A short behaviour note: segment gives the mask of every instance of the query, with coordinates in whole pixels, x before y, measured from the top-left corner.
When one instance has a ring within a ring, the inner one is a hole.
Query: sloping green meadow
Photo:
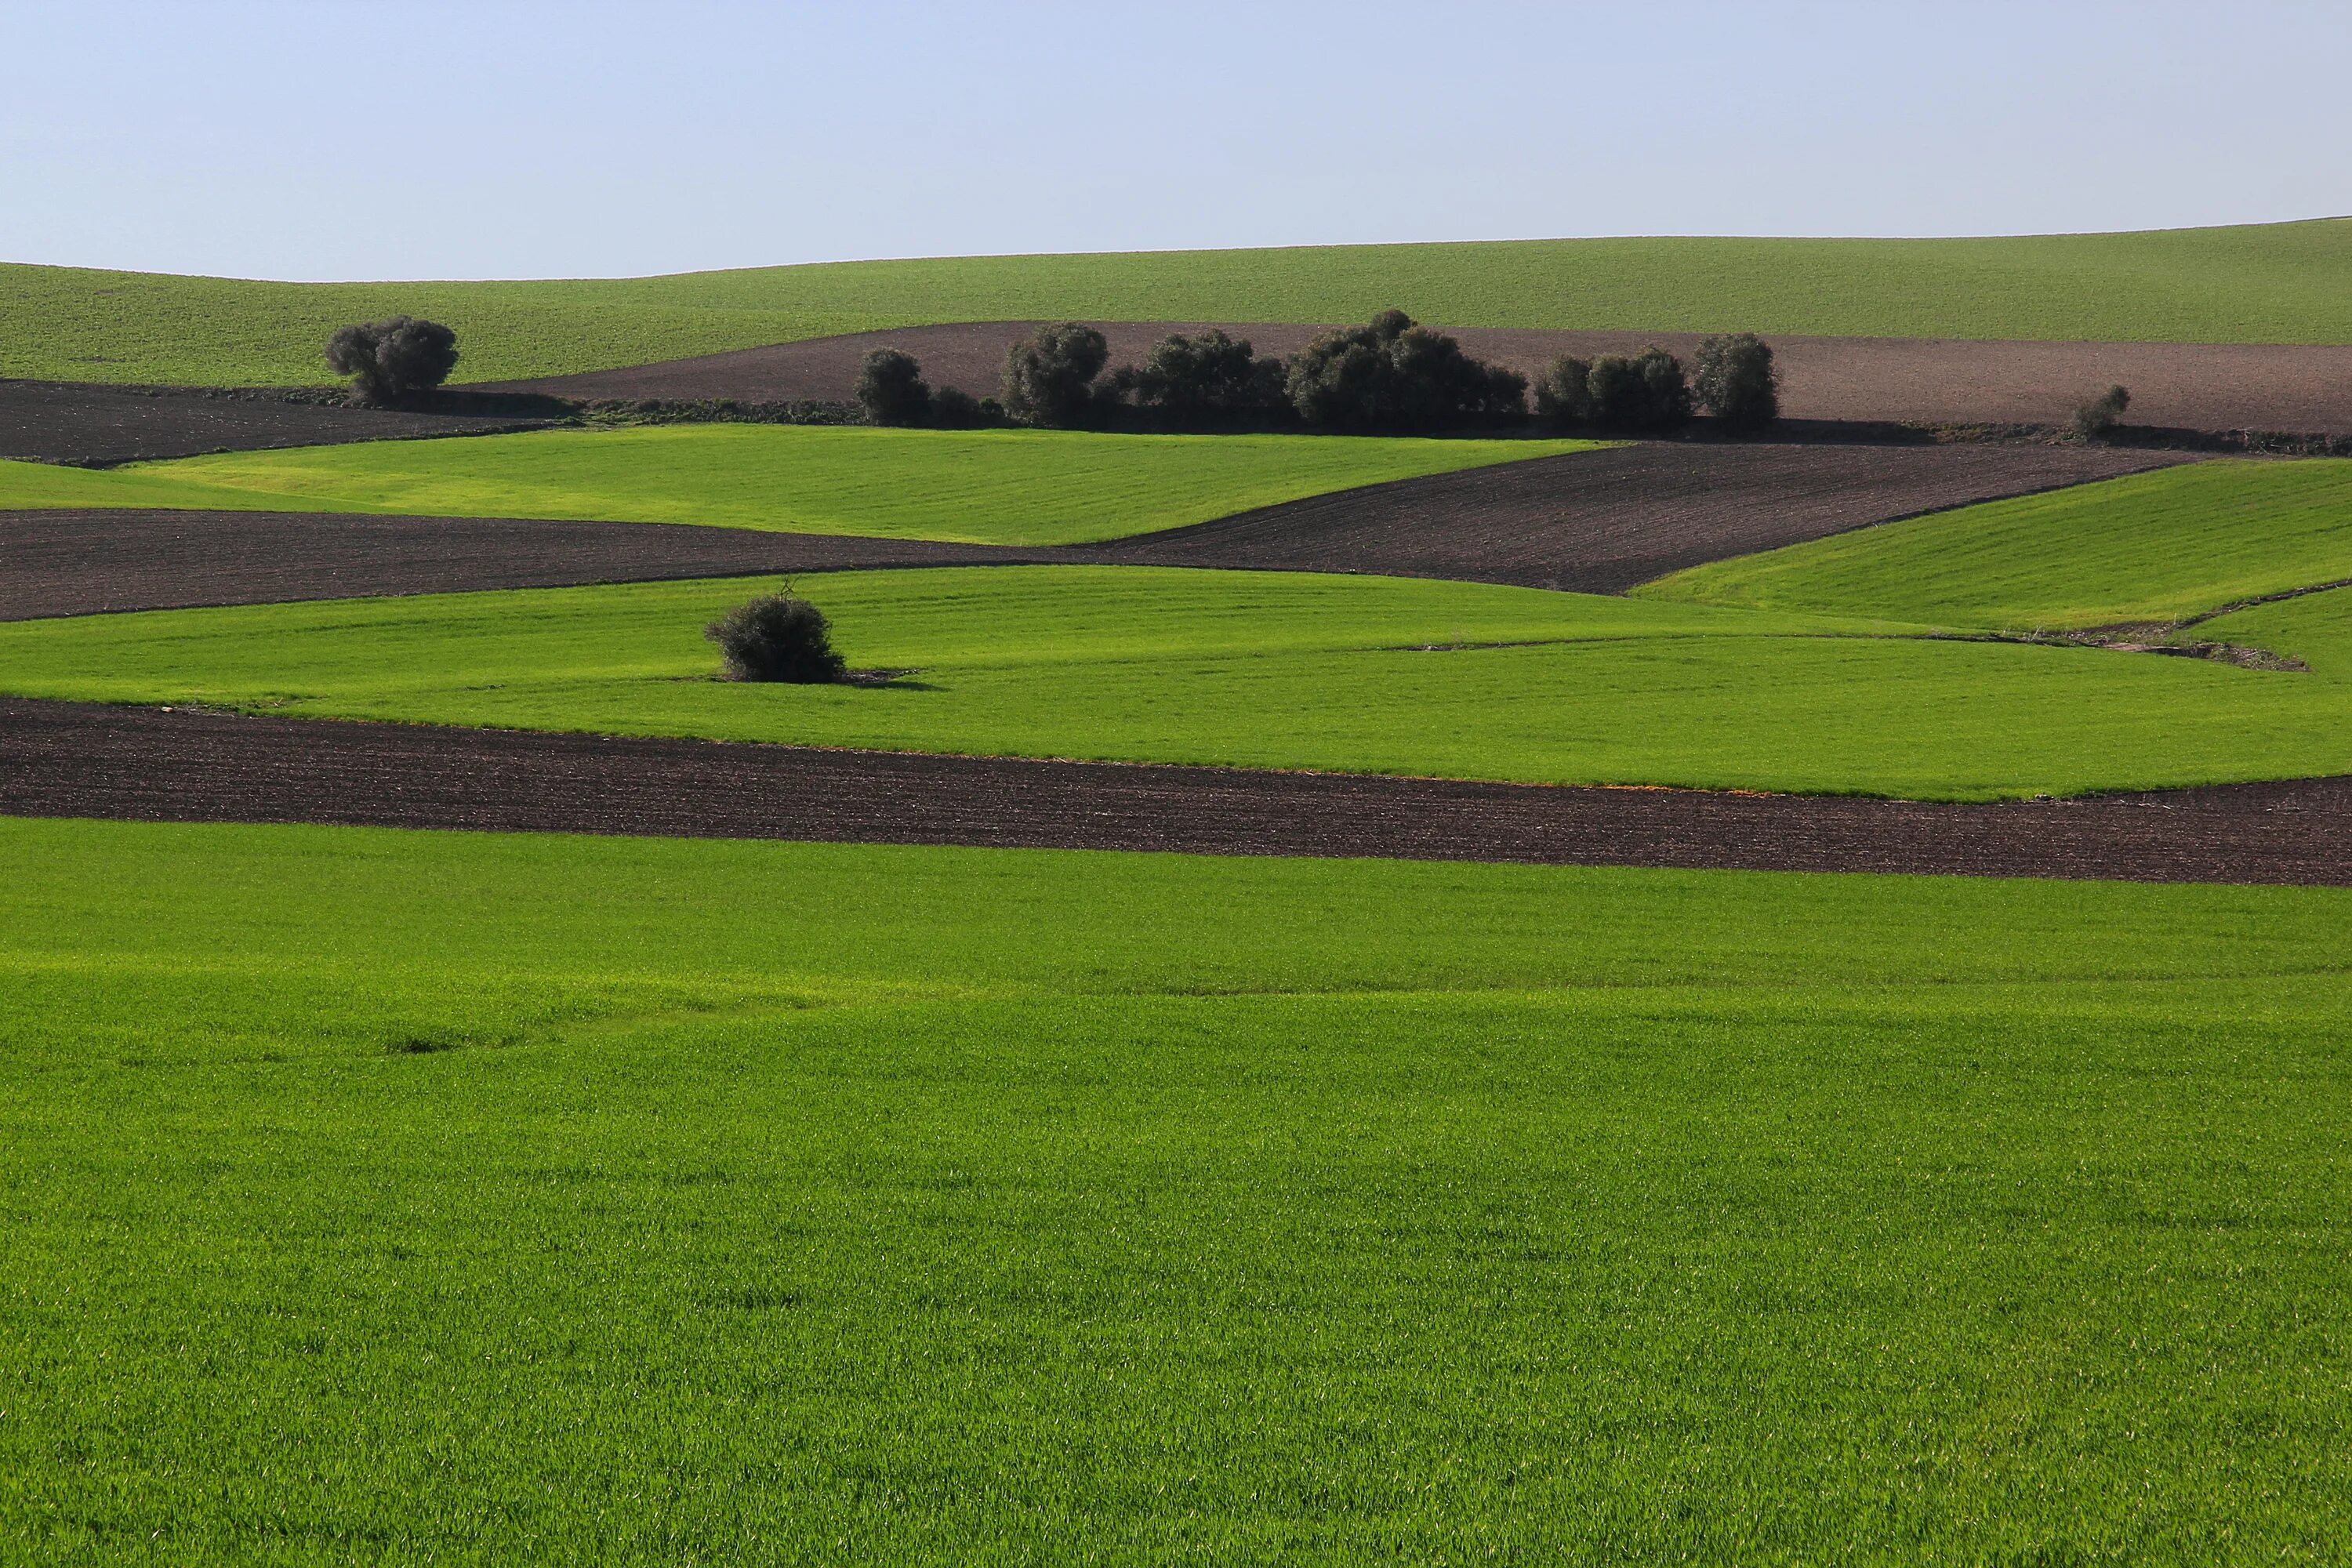
[[[718,424],[386,442],[210,456],[97,471],[0,460],[0,508],[137,506],[656,521],[1026,545],[1087,542],[1211,520],[1253,508],[1390,480],[1590,449],[1605,443],[1556,439],[1453,439],[1269,435],[1129,436],[1059,431],[955,432]]]
[[[2352,666],[2321,652],[2306,674],[2091,649],[1927,639],[1899,625],[1462,584],[1365,577],[1112,567],[998,567],[813,575],[798,585],[834,618],[839,647],[857,667],[910,672],[890,686],[773,686],[721,681],[702,626],[775,580],[741,579],[176,611],[0,625],[0,689],[22,695],[127,702],[205,703],[289,714],[954,752],[1366,771],[1537,782],[1648,784],[1977,799],[2352,771]]]
[[[2175,619],[2281,591],[2352,578],[2352,459],[2211,461],[1919,517],[1690,569],[1634,590],[1641,597],[1845,616],[1874,616],[1945,626],[2030,628]]]
[[[2352,1176],[2341,1156],[2352,896],[2338,890],[2117,886],[14,821],[0,830],[0,1556],[37,1563],[1021,1562],[2323,1562],[2336,1553],[2352,1490],[2352,1397],[2343,1292]]]
[[[16,265],[0,267],[0,374],[23,377],[210,384],[312,384],[327,379],[319,353],[334,327],[397,311],[433,317],[457,328],[464,352],[458,380],[494,380],[577,372],[819,336],[925,322],[1047,318],[1268,321],[1357,321],[1391,305],[1446,325],[2115,341],[2352,342],[2352,226],[2328,221],[2117,234],[1924,240],[1655,237],[894,260],[740,269],[633,279],[297,284]]]

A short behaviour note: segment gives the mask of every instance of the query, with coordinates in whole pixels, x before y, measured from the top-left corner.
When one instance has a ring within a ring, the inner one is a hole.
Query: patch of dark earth
[[[1614,594],[1670,571],[1909,515],[2090,480],[2183,459],[2168,453],[2035,446],[1843,447],[1762,444],[1715,447],[1644,444],[1402,480],[1269,507],[1206,523],[1093,545],[1024,548],[787,533],[680,524],[126,509],[0,511],[0,619],[234,604],[867,568],[1055,563],[1136,564],[1397,574]]]
[[[2352,886],[2352,779],[2334,778],[1998,805],[1935,805],[1869,798],[1499,784],[1418,778],[971,757],[290,719],[0,699],[0,814],[147,821],[338,824],[418,828],[1588,865]]]
[[[1864,424],[1896,422],[1934,426],[2063,424],[2077,405],[2119,383],[2131,390],[2130,424],[2193,431],[2241,430],[2352,434],[2352,346],[2117,343],[1768,335],[1782,375],[1782,412],[1794,420]],[[728,398],[753,404],[846,398],[866,352],[883,345],[916,355],[931,386],[956,385],[978,396],[996,392],[1008,346],[1041,323],[1001,321],[920,326],[814,340],[572,375],[488,384],[482,389],[591,398],[697,400]],[[1473,354],[1534,374],[1557,355],[1636,352],[1654,342],[1690,361],[1702,333],[1632,331],[1601,331],[1447,327]],[[1261,354],[1291,354],[1324,327],[1300,324],[1100,321],[1115,364],[1139,361],[1160,337],[1213,325],[1252,341]]]
[[[99,384],[0,380],[0,457],[94,467],[212,453],[385,439],[503,433],[545,426],[550,418],[499,406],[529,402],[455,395],[446,400],[449,411],[373,410],[324,400],[319,392],[181,388],[129,388]]]

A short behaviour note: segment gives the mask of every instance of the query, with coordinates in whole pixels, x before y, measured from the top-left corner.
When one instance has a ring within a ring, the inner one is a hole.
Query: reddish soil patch
[[[1678,867],[2352,885],[2352,779],[2327,779],[2052,803],[1939,805],[1849,798],[1517,786],[1414,779],[976,758],[276,719],[0,699],[0,814],[142,820],[287,822],[724,837]]]
[[[2352,346],[2153,344],[1772,336],[1784,378],[1784,412],[1797,420],[2058,424],[2078,405],[2117,383],[2131,389],[2130,423],[2203,431],[2246,428],[2311,433],[2352,433]],[[583,398],[734,399],[755,402],[847,398],[863,353],[886,343],[917,355],[933,386],[953,384],[980,395],[995,392],[1007,346],[1039,323],[1013,321],[935,325],[829,338],[563,377],[499,384],[495,388]],[[1532,373],[1559,354],[1633,351],[1652,342],[1690,357],[1697,333],[1448,328],[1475,354]],[[1171,331],[1198,330],[1203,323],[1096,322],[1110,341],[1113,364],[1139,359],[1152,342]],[[1252,340],[1261,353],[1288,354],[1322,328],[1300,324],[1224,324],[1228,331]]]
[[[97,509],[0,513],[0,621],[143,609],[862,568],[1003,563],[1062,559],[1055,552],[1022,552],[976,545],[772,532],[678,524],[295,513]]]
[[[1494,582],[1593,593],[1617,593],[1669,572],[1914,514],[2101,479],[2182,460],[2171,453],[2098,447],[2004,444],[1909,446],[1645,444],[1422,478],[1277,505],[1202,524],[1071,552],[1127,563],[1351,572]]]
[[[383,411],[289,401],[274,396],[163,388],[135,390],[82,384],[0,381],[0,457],[98,466],[206,453],[383,439],[487,433],[537,427],[545,420],[510,416]]]

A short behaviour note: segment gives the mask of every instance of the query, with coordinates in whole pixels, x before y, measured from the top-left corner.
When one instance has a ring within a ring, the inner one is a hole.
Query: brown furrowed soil
[[[98,465],[239,450],[439,436],[478,434],[539,427],[545,419],[504,416],[376,410],[184,389],[129,390],[105,385],[0,380],[0,458]]]
[[[1003,563],[1063,559],[1055,552],[1023,552],[980,545],[773,532],[684,524],[260,512],[93,509],[0,513],[0,620],[163,608],[860,568]]]
[[[1670,572],[1915,514],[2116,476],[2181,460],[2177,455],[2147,450],[2021,444],[1877,445],[1649,443],[1405,480],[1296,501],[1135,539],[1073,548],[1071,554],[1132,563],[1349,572],[1482,581],[1594,593],[1617,593]]]
[[[1917,512],[2105,477],[2175,459],[2166,453],[2026,445],[1884,446],[1646,445],[1521,462],[1345,491],[1191,527],[1091,546],[1025,549],[648,523],[101,509],[0,513],[0,619],[217,605],[845,569],[1028,563],[1137,564],[1373,573],[1614,593],[1674,569]]]
[[[1507,785],[1406,778],[979,758],[268,718],[0,699],[0,814],[141,820],[370,825],[409,827],[1666,867],[2352,885],[2352,779],[2326,779],[2054,802],[1948,806],[1856,798]]]
[[[1844,422],[2058,424],[2079,404],[2120,383],[2132,392],[2129,424],[2200,431],[2247,429],[2337,434],[2352,432],[2352,346],[2101,343],[1790,336],[1770,338],[1782,373],[1784,412],[1793,419]],[[526,391],[575,398],[733,399],[754,402],[848,398],[862,354],[877,345],[899,347],[919,359],[930,385],[956,385],[979,396],[996,392],[1007,346],[1039,323],[1013,321],[937,325],[829,338],[576,375],[501,384],[485,390]],[[1700,337],[1691,333],[1447,328],[1475,354],[1533,374],[1559,353],[1632,353],[1654,342],[1689,360]],[[1139,361],[1158,338],[1203,323],[1096,322],[1110,341],[1112,364]],[[1290,324],[1224,324],[1229,333],[1252,340],[1261,354],[1289,354],[1322,328]]]

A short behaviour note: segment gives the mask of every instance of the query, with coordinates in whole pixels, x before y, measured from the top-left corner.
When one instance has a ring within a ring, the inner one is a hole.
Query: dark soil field
[[[0,458],[97,465],[198,455],[210,452],[333,444],[364,440],[488,433],[537,427],[546,420],[501,415],[381,411],[285,400],[281,397],[165,388],[137,390],[82,384],[0,380]]]
[[[2057,802],[1942,806],[1859,798],[1505,785],[1403,778],[978,758],[312,721],[0,699],[0,814],[169,821],[307,822],[417,827],[1577,864],[2352,885],[2352,779],[2325,779]]]
[[[1055,551],[1019,551],[980,545],[772,532],[683,524],[262,512],[94,509],[0,513],[0,621],[147,609],[874,567],[1002,563],[1068,559]]]
[[[2201,431],[2250,429],[2335,434],[2352,432],[2352,346],[2164,344],[1773,336],[1783,377],[1783,410],[1790,418],[1845,422],[2060,424],[2079,403],[2118,383],[2132,392],[2130,424]],[[583,374],[502,384],[484,390],[529,391],[578,398],[735,399],[751,402],[845,398],[865,352],[887,343],[917,355],[933,386],[954,384],[979,395],[995,392],[1007,345],[1038,323],[1013,321],[938,325],[822,339]],[[1630,352],[1654,342],[1688,358],[1700,339],[1692,333],[1451,328],[1472,353],[1532,373],[1560,353]],[[1113,364],[1139,359],[1160,337],[1203,323],[1096,322],[1110,340]],[[1321,328],[1300,325],[1226,323],[1227,331],[1251,339],[1261,353],[1289,354]]]
[[[2021,444],[1885,445],[1650,443],[1412,479],[1301,500],[1135,539],[1073,549],[1072,554],[1123,563],[1368,573],[1494,582],[1592,593],[1617,593],[1669,572],[1914,514],[2102,479],[2182,460],[2172,454],[2147,450]]]
[[[115,509],[0,512],[0,619],[310,599],[885,567],[1027,563],[1120,563],[1380,573],[1615,593],[1670,570],[1929,510],[2097,479],[2179,459],[2147,451],[1992,444],[1928,447],[1793,445],[1642,446],[1482,468],[1350,490],[1100,546],[1020,549],[652,523]]]

